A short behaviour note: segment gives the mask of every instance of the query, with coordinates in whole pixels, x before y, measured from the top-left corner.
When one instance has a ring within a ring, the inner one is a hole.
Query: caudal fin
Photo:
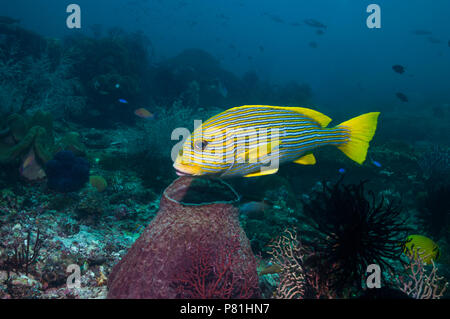
[[[361,164],[365,161],[369,145],[369,143],[372,139],[375,133],[377,126],[377,122],[380,112],[370,112],[351,119],[338,125],[338,127],[347,128],[350,132],[350,136],[349,140],[344,144],[337,147],[344,153],[351,159],[360,164]]]

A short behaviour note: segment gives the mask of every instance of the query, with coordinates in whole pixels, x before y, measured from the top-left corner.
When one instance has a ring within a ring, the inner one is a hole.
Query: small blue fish
[[[341,168],[337,171],[341,174],[343,174],[347,171],[343,168]]]
[[[116,89],[120,88],[120,84],[116,84],[115,87]]]
[[[128,101],[124,99],[120,99],[118,100],[120,103],[127,104],[128,104]]]
[[[377,162],[379,161],[372,160],[372,164],[379,168],[383,167],[382,166],[381,163]]]

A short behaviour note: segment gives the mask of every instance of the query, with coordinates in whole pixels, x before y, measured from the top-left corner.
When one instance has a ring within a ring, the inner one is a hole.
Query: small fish
[[[432,33],[431,31],[425,30],[413,30],[411,33],[415,35],[420,35],[418,36],[427,35],[431,35]]]
[[[267,15],[271,18],[271,20],[277,23],[285,23],[285,21],[281,18],[279,16],[272,14]]]
[[[270,264],[265,267],[258,272],[258,275],[261,276],[268,274],[273,274],[282,272],[282,267],[276,263],[271,263],[273,264]]]
[[[393,65],[392,68],[396,73],[403,74],[405,72],[405,68],[401,65]]]
[[[339,168],[338,172],[341,174],[343,174],[347,171],[343,168]]]
[[[405,245],[404,253],[411,255],[415,258],[420,257],[425,264],[431,264],[432,259],[434,261],[438,260],[440,255],[440,251],[438,245],[434,241],[427,237],[420,235],[411,235],[407,237]]]
[[[409,101],[407,96],[404,94],[400,92],[397,92],[396,95],[396,97],[402,101],[403,102],[407,102]]]
[[[123,104],[128,104],[128,101],[124,99],[120,99],[117,101]]]
[[[316,34],[319,35],[323,35],[325,33],[322,29],[318,29],[317,31],[316,29]]]
[[[307,44],[312,48],[317,48],[318,46],[318,44],[314,41],[312,41]]]
[[[433,37],[427,37],[428,42],[435,44],[437,44],[441,43],[441,40],[438,39]]]
[[[266,210],[270,208],[270,205],[268,204],[264,201],[253,201],[242,204],[239,208],[239,210],[241,214],[249,215],[253,215],[262,213]]]
[[[138,233],[144,230],[145,228],[145,227],[138,223],[137,223],[132,231],[132,233],[138,232]]]
[[[311,27],[318,28],[326,28],[328,27],[324,24],[314,19],[305,19],[304,22],[307,25]]]
[[[155,118],[155,115],[147,110],[148,109],[143,108],[139,108],[134,111],[134,114],[138,116],[139,117],[147,119],[151,119]]]
[[[222,13],[218,14],[216,14],[216,17],[227,21],[231,19],[230,18]]]
[[[382,167],[381,163],[377,162],[379,161],[371,160],[371,163],[377,167],[380,168]]]
[[[317,161],[312,153],[315,148],[333,144],[351,159],[360,164],[365,161],[370,142],[375,134],[379,112],[366,113],[330,128],[326,127],[332,121],[329,117],[315,110],[298,107],[287,107],[260,105],[247,105],[229,109],[209,119],[195,129],[191,136],[187,138],[180,149],[174,165],[177,174],[181,176],[188,175],[194,176],[209,175],[220,177],[251,177],[275,174],[278,170],[278,166],[284,163],[291,162],[303,165],[314,165]],[[267,166],[274,163],[272,167]]]
[[[118,82],[115,86],[116,89],[119,89],[120,88],[120,84]]]

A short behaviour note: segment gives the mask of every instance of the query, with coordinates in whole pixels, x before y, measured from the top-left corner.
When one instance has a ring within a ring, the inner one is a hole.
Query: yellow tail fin
[[[342,152],[346,154],[349,158],[360,164],[361,164],[365,161],[369,145],[369,143],[372,139],[375,133],[377,125],[377,120],[380,112],[370,112],[351,119],[338,125],[338,127],[344,127],[350,131],[350,137],[348,142],[338,147]]]

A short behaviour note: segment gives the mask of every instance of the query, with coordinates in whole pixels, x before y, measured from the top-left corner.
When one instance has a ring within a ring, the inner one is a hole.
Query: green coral
[[[32,149],[36,156],[37,160],[43,164],[52,158],[54,153],[61,150],[70,150],[80,157],[86,154],[86,148],[81,141],[78,133],[74,132],[69,132],[60,139],[58,143],[55,143],[55,139],[53,133],[53,120],[51,114],[37,110],[32,116],[28,117],[15,113],[9,116],[0,127],[0,163],[4,164],[13,162],[25,155]]]
[[[0,163],[9,163],[26,154],[31,149],[33,149],[38,158],[44,163],[51,159],[54,140],[53,135],[52,116],[48,113],[37,111],[34,115],[28,118],[16,113],[9,116],[3,125],[2,134],[2,140],[0,140]]]
[[[86,155],[86,147],[81,141],[79,133],[75,132],[68,132],[58,143],[57,151],[58,150],[68,150],[72,151],[75,155],[79,156],[83,156]]]

